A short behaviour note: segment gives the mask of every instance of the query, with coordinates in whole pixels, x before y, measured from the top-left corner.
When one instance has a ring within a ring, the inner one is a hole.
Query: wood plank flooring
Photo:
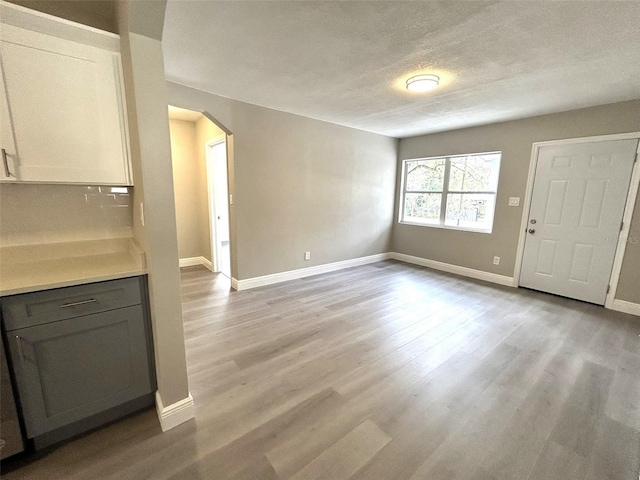
[[[213,479],[444,480],[463,479],[486,480],[637,480],[640,466],[640,319],[592,305],[527,290],[497,286],[392,261],[388,261],[242,292],[230,292],[228,280],[197,266],[182,270],[183,302],[190,388],[196,404],[196,418],[162,435],[154,411],[148,410],[56,448],[3,475],[7,479]]]

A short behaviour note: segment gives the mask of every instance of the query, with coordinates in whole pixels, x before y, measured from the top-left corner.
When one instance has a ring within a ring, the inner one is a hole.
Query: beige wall
[[[0,189],[0,246],[94,240],[127,237],[132,236],[132,212],[130,188],[68,185],[6,184],[1,184]]]
[[[230,160],[230,176],[234,181],[230,191],[235,200],[231,210],[232,263],[234,278],[243,279],[386,252],[389,248],[396,172],[397,140],[387,137],[231,100],[168,82],[169,103],[179,107],[208,112],[233,133],[234,158]],[[304,261],[304,251],[311,251],[311,261]]]
[[[211,241],[209,203],[206,158],[206,143],[210,140],[224,138],[224,132],[203,116],[198,120],[194,122],[170,118],[171,143],[178,243],[179,258],[203,257],[211,262]]]
[[[513,277],[522,211],[532,147],[532,143],[542,141],[636,131],[640,131],[640,100],[614,104],[447,132],[403,139],[399,142],[399,161],[410,158],[492,151],[503,151],[494,227],[492,234],[475,233],[397,224],[398,209],[399,179],[396,188],[396,221],[393,227],[392,249],[396,252]],[[640,303],[640,285],[639,281],[640,261],[640,244],[630,244],[627,249],[618,294],[619,299]],[[637,211],[631,229],[631,235],[640,236],[640,216]],[[508,197],[521,197],[521,207],[508,207]],[[493,266],[492,260],[494,256],[501,256],[501,265]]]
[[[198,180],[200,173],[196,139],[196,123],[182,120],[170,119],[171,150],[173,170],[174,193],[176,212],[176,221],[178,244],[178,253],[180,258],[198,257],[206,253],[201,247],[200,236],[200,227],[202,215],[198,187]]]
[[[117,0],[11,0],[7,0],[12,3],[48,14],[59,17],[114,33],[117,33],[116,4]]]
[[[196,123],[196,138],[199,173],[197,179],[198,202],[200,206],[200,217],[198,239],[201,253],[207,260],[212,261],[210,211],[207,176],[206,145],[208,141],[224,138],[225,133],[203,115]]]

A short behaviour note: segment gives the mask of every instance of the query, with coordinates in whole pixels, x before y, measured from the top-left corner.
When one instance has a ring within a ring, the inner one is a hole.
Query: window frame
[[[485,152],[425,157],[402,159],[402,178],[400,191],[399,212],[398,223],[403,224],[416,226],[427,227],[488,234],[492,233],[495,220],[495,212],[497,205],[497,199],[502,159],[502,151]],[[482,156],[484,155],[499,155],[495,191],[471,191],[449,190],[449,185],[451,166],[451,159],[476,156]],[[446,213],[447,199],[449,194],[477,194],[494,195],[495,200],[492,215],[492,221],[489,229],[446,225]],[[445,167],[442,190],[435,191],[431,190],[419,191],[415,190],[407,191],[407,163],[411,162],[429,160],[438,160],[445,159]],[[441,194],[441,199],[439,223],[423,223],[407,221],[404,218],[404,214],[405,198],[407,193],[418,194]]]

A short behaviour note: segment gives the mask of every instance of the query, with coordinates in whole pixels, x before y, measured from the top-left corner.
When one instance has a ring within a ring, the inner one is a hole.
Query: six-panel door
[[[618,242],[618,238],[638,143],[638,139],[544,146],[539,151],[520,279],[521,286],[599,304],[604,304]]]

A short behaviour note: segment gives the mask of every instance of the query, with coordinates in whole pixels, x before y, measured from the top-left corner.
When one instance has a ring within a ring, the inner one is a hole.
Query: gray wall
[[[640,194],[636,200],[634,214],[632,219],[629,240],[625,253],[624,262],[618,287],[616,294],[616,298],[635,303],[640,303]]]
[[[179,107],[208,112],[233,133],[234,156],[229,156],[231,185],[230,193],[234,195],[234,204],[231,208],[231,228],[233,277],[243,279],[381,253],[389,251],[396,174],[397,140],[387,137],[231,100],[168,82],[168,103]],[[311,261],[304,261],[304,251],[311,251]]]
[[[542,141],[636,131],[640,131],[640,99],[620,103],[447,132],[402,139],[399,144],[399,169],[401,160],[410,158],[492,151],[502,151],[502,159],[494,227],[492,234],[475,233],[398,224],[399,178],[396,187],[396,203],[392,242],[392,251],[513,277],[522,211],[532,147],[532,143]],[[640,244],[628,244],[617,297],[623,300],[640,303]],[[636,209],[630,235],[640,238],[640,215]],[[508,197],[521,197],[521,207],[508,207]],[[501,256],[501,264],[495,267],[492,262],[494,256]]]
[[[161,41],[128,31],[133,29],[129,7],[136,6],[123,1],[119,4],[121,23],[121,47],[129,126],[132,165],[135,185],[133,189],[134,219],[134,236],[147,254],[149,288],[158,391],[164,407],[189,397],[181,298],[172,168],[166,90]],[[141,221],[140,203],[144,204],[144,226]]]

